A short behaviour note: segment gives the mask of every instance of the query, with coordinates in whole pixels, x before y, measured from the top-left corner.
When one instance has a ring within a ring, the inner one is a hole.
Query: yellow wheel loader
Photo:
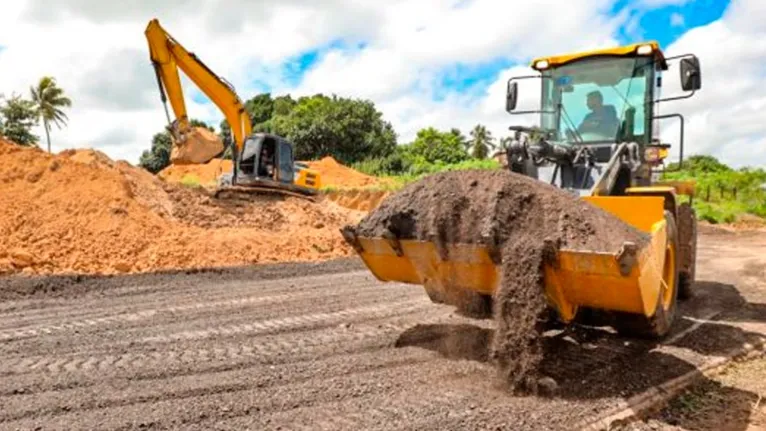
[[[538,58],[530,64],[537,74],[509,79],[506,96],[506,111],[512,114],[539,114],[539,127],[511,126],[516,136],[507,151],[510,170],[565,189],[651,236],[646,246],[627,243],[612,252],[560,249],[554,264],[546,263],[543,272],[545,296],[554,315],[565,323],[592,321],[593,316],[608,315],[610,324],[621,333],[638,337],[661,338],[668,333],[674,320],[677,300],[691,296],[695,272],[696,242],[696,217],[691,205],[694,183],[661,183],[657,177],[670,148],[656,139],[660,121],[671,118],[680,120],[679,168],[683,161],[683,117],[679,114],[659,114],[658,108],[662,102],[690,97],[702,87],[699,60],[693,55],[666,58],[655,41],[601,50]],[[341,232],[378,280],[423,285],[430,298],[437,303],[472,295],[487,303],[499,288],[501,268],[489,247],[479,244],[437,244],[430,241],[358,236],[352,229]],[[538,79],[542,87],[539,110],[517,111],[518,82],[526,79]],[[664,99],[659,96],[662,85],[662,74],[673,60],[678,61],[683,95]]]
[[[179,73],[179,67],[191,80],[224,114],[233,135],[232,153],[233,165],[232,172],[221,176],[216,191],[216,197],[240,197],[260,193],[277,193],[311,199],[321,187],[320,173],[294,161],[293,145],[283,137],[267,133],[253,133],[251,120],[233,86],[210,69],[193,53],[189,52],[163,29],[156,18],[148,23],[145,31],[150,53],[150,57],[157,79],[161,97],[169,123],[168,127],[173,143],[170,159],[172,164],[202,164],[224,154],[225,144],[216,135],[203,128],[192,127],[187,115]],[[166,106],[169,97],[176,118],[172,123]]]

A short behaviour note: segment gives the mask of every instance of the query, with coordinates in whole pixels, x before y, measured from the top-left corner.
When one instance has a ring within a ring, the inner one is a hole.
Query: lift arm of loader
[[[165,91],[170,101],[178,123],[174,125],[176,135],[185,136],[190,129],[190,125],[186,110],[178,68],[180,68],[223,113],[232,130],[234,137],[234,143],[237,153],[241,152],[245,138],[252,133],[252,124],[242,102],[231,85],[212,71],[198,58],[194,54],[189,52],[161,27],[157,19],[152,19],[145,30],[150,52],[150,57],[156,73],[163,103],[166,102]]]

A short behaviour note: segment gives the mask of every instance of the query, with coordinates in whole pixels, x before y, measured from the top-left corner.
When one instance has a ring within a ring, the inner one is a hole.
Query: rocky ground
[[[670,338],[661,345],[621,338],[602,330],[554,334],[545,340],[543,360],[542,369],[558,381],[558,391],[552,396],[511,396],[498,385],[494,368],[486,361],[493,323],[460,317],[450,307],[432,304],[420,287],[376,282],[355,259],[313,264],[281,264],[232,270],[104,277],[7,277],[0,279],[0,406],[0,429],[393,429],[574,429],[619,408],[621,401],[669,378],[680,375],[746,342],[756,342],[766,335],[766,287],[764,283],[766,232],[733,233],[705,228],[700,237],[697,296],[681,305],[683,315]],[[755,398],[755,389],[732,387],[734,409],[745,409]],[[739,422],[730,420],[725,429],[747,429]]]

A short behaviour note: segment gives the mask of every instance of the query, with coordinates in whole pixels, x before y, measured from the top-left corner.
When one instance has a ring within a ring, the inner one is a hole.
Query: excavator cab
[[[239,187],[257,191],[275,188],[299,194],[303,196],[315,194],[320,185],[318,174],[295,163],[292,143],[280,136],[267,133],[255,133],[245,140],[242,152],[236,158],[232,172],[222,175],[219,179],[219,196],[225,188]]]

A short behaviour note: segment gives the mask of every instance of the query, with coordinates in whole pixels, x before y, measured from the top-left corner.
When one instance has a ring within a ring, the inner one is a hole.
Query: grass
[[[734,170],[727,167],[718,171],[708,172],[697,170],[693,167],[668,174],[663,177],[672,180],[692,180],[696,182],[693,205],[699,218],[714,224],[735,222],[742,215],[747,214],[766,218],[766,190],[762,190],[762,185],[766,183],[766,171],[759,169],[746,169]]]
[[[197,188],[201,186],[200,181],[200,179],[195,175],[190,174],[187,174],[181,179],[180,183],[184,186],[192,188]]]

